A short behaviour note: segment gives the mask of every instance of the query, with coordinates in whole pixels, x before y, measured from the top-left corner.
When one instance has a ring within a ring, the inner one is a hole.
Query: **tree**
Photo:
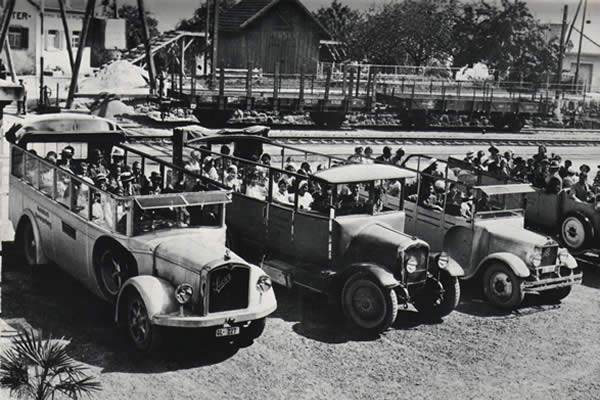
[[[359,39],[363,22],[363,17],[360,12],[351,8],[337,0],[333,0],[331,4],[327,7],[320,7],[314,15],[317,19],[332,36],[335,40],[340,41],[344,46],[348,54],[353,58],[357,57],[361,59],[362,53],[361,49],[356,46],[360,46]]]
[[[72,399],[78,399],[85,394],[89,395],[100,390],[100,384],[85,373],[86,368],[80,365],[71,358],[65,350],[69,343],[63,338],[57,340],[50,337],[46,339],[36,338],[33,332],[24,331],[19,333],[12,347],[6,351],[0,358],[0,385],[10,389],[11,394],[19,398],[32,398],[36,400],[44,400],[53,399],[56,394],[60,393]]]
[[[548,40],[546,34],[547,28],[534,18],[526,4],[520,0],[502,0],[500,7],[482,1],[478,3],[465,4],[454,28],[453,41],[455,46],[453,50],[454,65],[458,67],[479,62],[483,62],[496,71],[496,75],[510,79],[539,80],[544,73],[549,72],[557,64],[558,45],[556,40]]]
[[[408,64],[420,66],[425,65],[432,59],[438,59],[442,60],[448,57],[452,42],[452,36],[454,25],[459,13],[458,0],[405,0],[397,2],[390,2],[368,12],[365,21],[362,34],[364,42],[363,47],[369,59],[373,62],[388,64]]]
[[[119,16],[126,20],[127,32],[127,48],[130,49],[142,44],[144,38],[142,24],[139,17],[139,12],[137,7],[130,5],[124,5],[119,8]],[[146,21],[148,28],[150,38],[160,35],[158,28],[158,21],[151,12],[146,11]]]

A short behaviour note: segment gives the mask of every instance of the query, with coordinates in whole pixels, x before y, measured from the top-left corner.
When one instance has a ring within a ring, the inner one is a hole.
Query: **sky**
[[[173,29],[176,23],[181,19],[190,17],[195,9],[199,7],[206,0],[145,0],[146,8],[150,11],[154,13],[159,20],[159,29],[162,31]],[[543,22],[554,22],[559,23],[562,21],[563,5],[569,5],[569,23],[575,12],[579,0],[526,0],[526,2],[536,17]],[[587,16],[586,19],[592,22],[585,27],[585,34],[600,44],[600,0],[588,0]],[[344,4],[355,9],[367,9],[373,5],[382,4],[388,0],[370,0],[366,1],[356,0],[339,0]],[[332,0],[301,0],[306,7],[313,11],[321,7],[330,4]],[[120,0],[121,3],[126,2],[135,3],[135,0]],[[500,0],[487,0],[491,2],[495,1],[499,4]],[[581,25],[577,24],[578,29]]]

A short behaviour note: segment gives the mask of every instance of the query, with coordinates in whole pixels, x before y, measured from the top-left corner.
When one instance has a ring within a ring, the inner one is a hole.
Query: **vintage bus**
[[[265,317],[277,309],[270,278],[258,267],[246,262],[226,247],[226,205],[231,202],[231,192],[223,186],[132,148],[125,143],[126,135],[117,125],[105,119],[77,114],[61,114],[33,118],[11,128],[7,134],[11,141],[11,160],[9,217],[15,229],[16,245],[26,264],[36,268],[53,261],[98,296],[115,304],[115,321],[124,325],[135,347],[143,351],[153,350],[160,344],[161,327],[206,328],[213,336],[241,343],[249,343],[261,334],[265,326]],[[119,175],[122,186],[119,192],[107,190],[99,171],[94,181],[83,173],[85,163],[101,165],[102,160],[112,159],[111,168],[126,170]],[[150,174],[153,180],[145,193],[132,189],[131,175],[126,175],[128,163],[137,163],[139,177]],[[177,179],[193,182],[193,188],[177,186]],[[56,153],[61,153],[61,159],[55,160]]]
[[[198,135],[191,129],[175,131],[174,143],[181,144],[173,150],[174,164],[183,164],[182,157],[199,160],[203,173],[233,189],[233,200],[227,211],[228,238],[233,248],[245,256],[258,261],[275,282],[289,288],[296,286],[327,295],[331,301],[339,304],[350,323],[364,331],[378,333],[390,327],[396,318],[399,306],[413,305],[428,318],[439,319],[449,314],[458,305],[460,293],[457,277],[463,273],[461,267],[444,253],[430,254],[429,244],[404,232],[405,217],[402,208],[402,192],[405,179],[414,176],[413,172],[386,165],[336,165],[337,160],[328,156],[274,143],[264,137],[255,135]],[[315,171],[289,169],[287,158],[312,164]],[[382,189],[389,186],[395,187],[395,195]]]

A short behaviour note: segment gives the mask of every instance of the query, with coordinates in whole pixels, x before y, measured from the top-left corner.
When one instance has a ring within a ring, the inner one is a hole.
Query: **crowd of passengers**
[[[365,184],[349,184],[342,187],[334,201],[332,186],[310,178],[312,174],[327,168],[322,164],[303,161],[297,167],[289,156],[285,161],[283,170],[276,168],[270,168],[272,159],[270,153],[251,154],[247,157],[250,162],[245,162],[229,157],[231,151],[228,145],[222,145],[219,155],[212,154],[202,157],[202,152],[198,150],[193,150],[190,155],[190,159],[185,165],[185,169],[223,183],[228,187],[247,196],[262,200],[268,199],[269,183],[269,170],[273,176],[272,200],[277,203],[294,206],[296,194],[298,207],[302,210],[321,212],[327,214],[332,206],[336,209],[338,215],[377,211],[382,208],[381,195],[386,192],[399,194],[400,188],[400,182],[385,182],[385,189],[380,182],[372,188]],[[359,161],[366,164],[376,162],[368,158],[372,151],[368,146],[364,154]],[[356,162],[356,156],[349,160]]]
[[[516,156],[509,149],[502,154],[496,146],[491,145],[488,150],[488,155],[482,149],[477,152],[468,151],[463,161],[469,163],[474,169],[484,171],[497,177],[531,183],[535,187],[543,189],[548,193],[556,194],[567,189],[573,198],[583,202],[594,202],[600,191],[600,164],[593,179],[590,178],[591,168],[588,164],[582,164],[578,169],[574,168],[571,160],[567,159],[563,161],[561,156],[555,153],[549,154],[545,146],[540,145],[536,154],[528,158]]]

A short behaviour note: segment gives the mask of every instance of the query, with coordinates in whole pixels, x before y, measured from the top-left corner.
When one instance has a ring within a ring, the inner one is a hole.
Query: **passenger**
[[[210,156],[205,157],[205,162],[203,172],[203,176],[205,176],[215,181],[220,181],[218,172],[214,166],[214,159]]]
[[[562,189],[562,180],[558,172],[559,172],[560,167],[559,163],[555,160],[552,160],[549,165],[549,173],[547,177],[546,178],[546,189],[548,190],[551,181],[555,181],[552,185],[552,189],[554,190],[557,186],[561,189]]]
[[[224,172],[232,165],[232,160],[229,158],[231,151],[228,145],[222,145],[220,149],[220,151],[221,157],[220,157],[216,160],[215,161],[215,167],[219,171],[223,173]]]
[[[108,176],[108,191],[114,194],[118,194],[122,193],[122,186],[121,182],[120,177],[122,170],[121,166],[117,163],[112,165],[110,172]]]
[[[468,150],[466,153],[466,155],[463,160],[463,161],[467,163],[472,164],[474,159],[475,154],[473,150]]]
[[[463,193],[458,190],[456,183],[452,183],[449,188],[449,192],[448,192],[446,200],[445,209],[446,213],[453,215],[461,215],[461,206],[464,200]]]
[[[331,206],[332,198],[332,186],[328,184],[319,185],[319,189],[313,196],[314,200],[312,205],[312,209],[321,212],[328,213]]]
[[[579,174],[579,181],[571,186],[571,192],[575,199],[583,202],[587,202],[591,200],[593,195],[592,187],[588,184],[587,180],[588,176],[587,174],[583,172]]]
[[[102,152],[100,149],[96,148],[97,149],[93,149],[89,157],[90,165],[94,174],[90,175],[93,179],[98,174],[108,175],[108,170],[107,166],[106,161]]]
[[[147,193],[146,194],[154,195],[163,193],[162,184],[162,177],[159,172],[155,171],[152,171],[150,176],[149,185],[147,189]],[[195,184],[195,179],[192,178],[192,179]],[[194,190],[190,190],[188,191],[192,191]]]
[[[544,145],[540,145],[539,147],[538,145],[538,152],[532,158],[535,160],[533,161],[541,162],[548,159],[547,154],[547,149]]]
[[[107,191],[108,187],[107,182],[107,178],[105,174],[101,173],[98,173],[94,179],[95,186],[96,186],[102,190]]]
[[[140,195],[139,187],[133,183],[135,178],[132,172],[126,171],[121,174],[120,178],[122,189],[122,196],[133,196]]]
[[[45,159],[47,161],[55,165],[56,165],[57,161],[57,156],[56,152],[52,151],[49,151],[46,156]]]
[[[549,162],[547,159],[545,159],[536,163],[535,170],[533,171],[532,186],[539,188],[544,188],[546,184],[546,179],[549,174],[548,170]]]
[[[60,160],[57,161],[57,165],[64,169],[69,170],[67,171],[73,172],[73,168],[72,161],[74,153],[74,148],[71,146],[66,146],[61,152],[61,156]]]
[[[232,165],[227,168],[225,179],[225,185],[238,193],[241,189],[241,183],[238,177],[238,170],[236,166]]]
[[[113,146],[111,153],[111,165],[115,166],[119,166],[123,168],[125,164],[124,159],[125,155],[125,151],[121,147],[115,146]]]
[[[147,188],[149,184],[148,180],[141,170],[140,163],[136,160],[132,165],[133,182],[137,187],[140,193],[145,193]]]
[[[573,167],[569,167],[569,168],[566,173],[566,175],[563,179],[562,181],[562,185],[563,189],[567,189],[570,188],[577,182],[576,171]]]
[[[528,176],[528,171],[527,166],[525,160],[521,157],[516,157],[514,161],[514,167],[512,171],[511,170],[511,175],[516,179],[523,181],[526,181]]]
[[[81,161],[76,169],[76,175],[84,181],[90,184],[90,185],[94,185],[94,182],[92,178],[90,178],[89,173],[89,166],[87,162]]]
[[[104,219],[104,215],[103,208],[101,202],[101,193],[95,191],[93,196],[92,203],[92,221],[97,222],[103,221]]]
[[[394,164],[399,166],[403,163],[405,154],[406,154],[404,149],[402,148],[404,147],[401,147],[397,149],[395,154],[391,161]]]
[[[298,173],[301,173],[302,170],[302,174],[308,176],[312,175],[311,167],[309,163],[307,162],[302,162],[300,169],[299,168]]]
[[[374,163],[373,152],[372,148],[368,146],[364,149],[364,156],[362,159],[361,163],[366,164],[372,164]]]
[[[600,186],[600,165],[597,166],[598,170],[595,177],[594,178],[593,185],[595,188],[599,188]]]
[[[356,163],[361,163],[363,158],[363,147],[361,146],[357,146],[354,150],[354,154],[349,157],[348,156],[348,161]]]
[[[394,180],[392,181],[388,181],[387,193],[391,196],[395,197],[399,197],[401,196],[402,186],[401,182],[398,180]]]
[[[289,205],[293,204],[293,196],[292,198],[292,202],[290,202],[290,195],[288,191],[289,181],[284,177],[277,182],[277,190],[273,190],[273,200],[280,203],[284,204]]]
[[[386,146],[383,149],[382,155],[378,156],[375,160],[377,163],[381,163],[385,164],[392,163],[392,152],[390,147]]]
[[[196,150],[193,150],[190,155],[190,159],[184,166],[185,170],[189,171],[198,175],[200,175],[202,171],[201,160],[201,155],[200,151]]]
[[[560,177],[564,179],[568,174],[568,170],[572,167],[572,161],[568,159],[566,161],[565,159],[564,165],[560,167],[559,172]]]
[[[246,186],[246,194],[247,196],[261,200],[266,200],[266,194],[265,187],[259,184],[260,177],[256,173],[252,173],[248,178]]]
[[[166,173],[165,186],[162,192],[163,193],[177,193],[182,191],[182,187],[181,189],[178,184],[174,181],[173,174],[173,170],[169,169],[168,169]],[[161,178],[159,174],[158,176],[160,177],[160,181],[162,181],[162,176]]]
[[[271,166],[271,158],[270,154],[266,153],[263,153],[260,159],[261,164],[265,165],[266,166]]]
[[[582,173],[587,175],[588,174],[592,171],[591,170],[590,166],[586,164],[582,164],[580,167],[580,174]]]
[[[299,183],[298,188],[298,209],[310,210],[312,204],[314,200],[312,195],[308,192],[309,186],[307,181],[304,180]]]
[[[347,189],[348,189],[345,193],[341,194],[338,207],[340,215],[345,215],[364,212],[365,204],[363,200],[360,195],[359,184],[350,184]]]
[[[484,192],[481,192],[476,204],[476,210],[477,212],[486,211],[492,211],[492,207],[490,203],[490,199],[488,195]]]
[[[422,204],[424,207],[432,209],[436,211],[440,211],[440,212],[444,209],[440,206],[436,190],[434,185],[430,185],[426,186],[426,190],[428,190],[428,194]]]

